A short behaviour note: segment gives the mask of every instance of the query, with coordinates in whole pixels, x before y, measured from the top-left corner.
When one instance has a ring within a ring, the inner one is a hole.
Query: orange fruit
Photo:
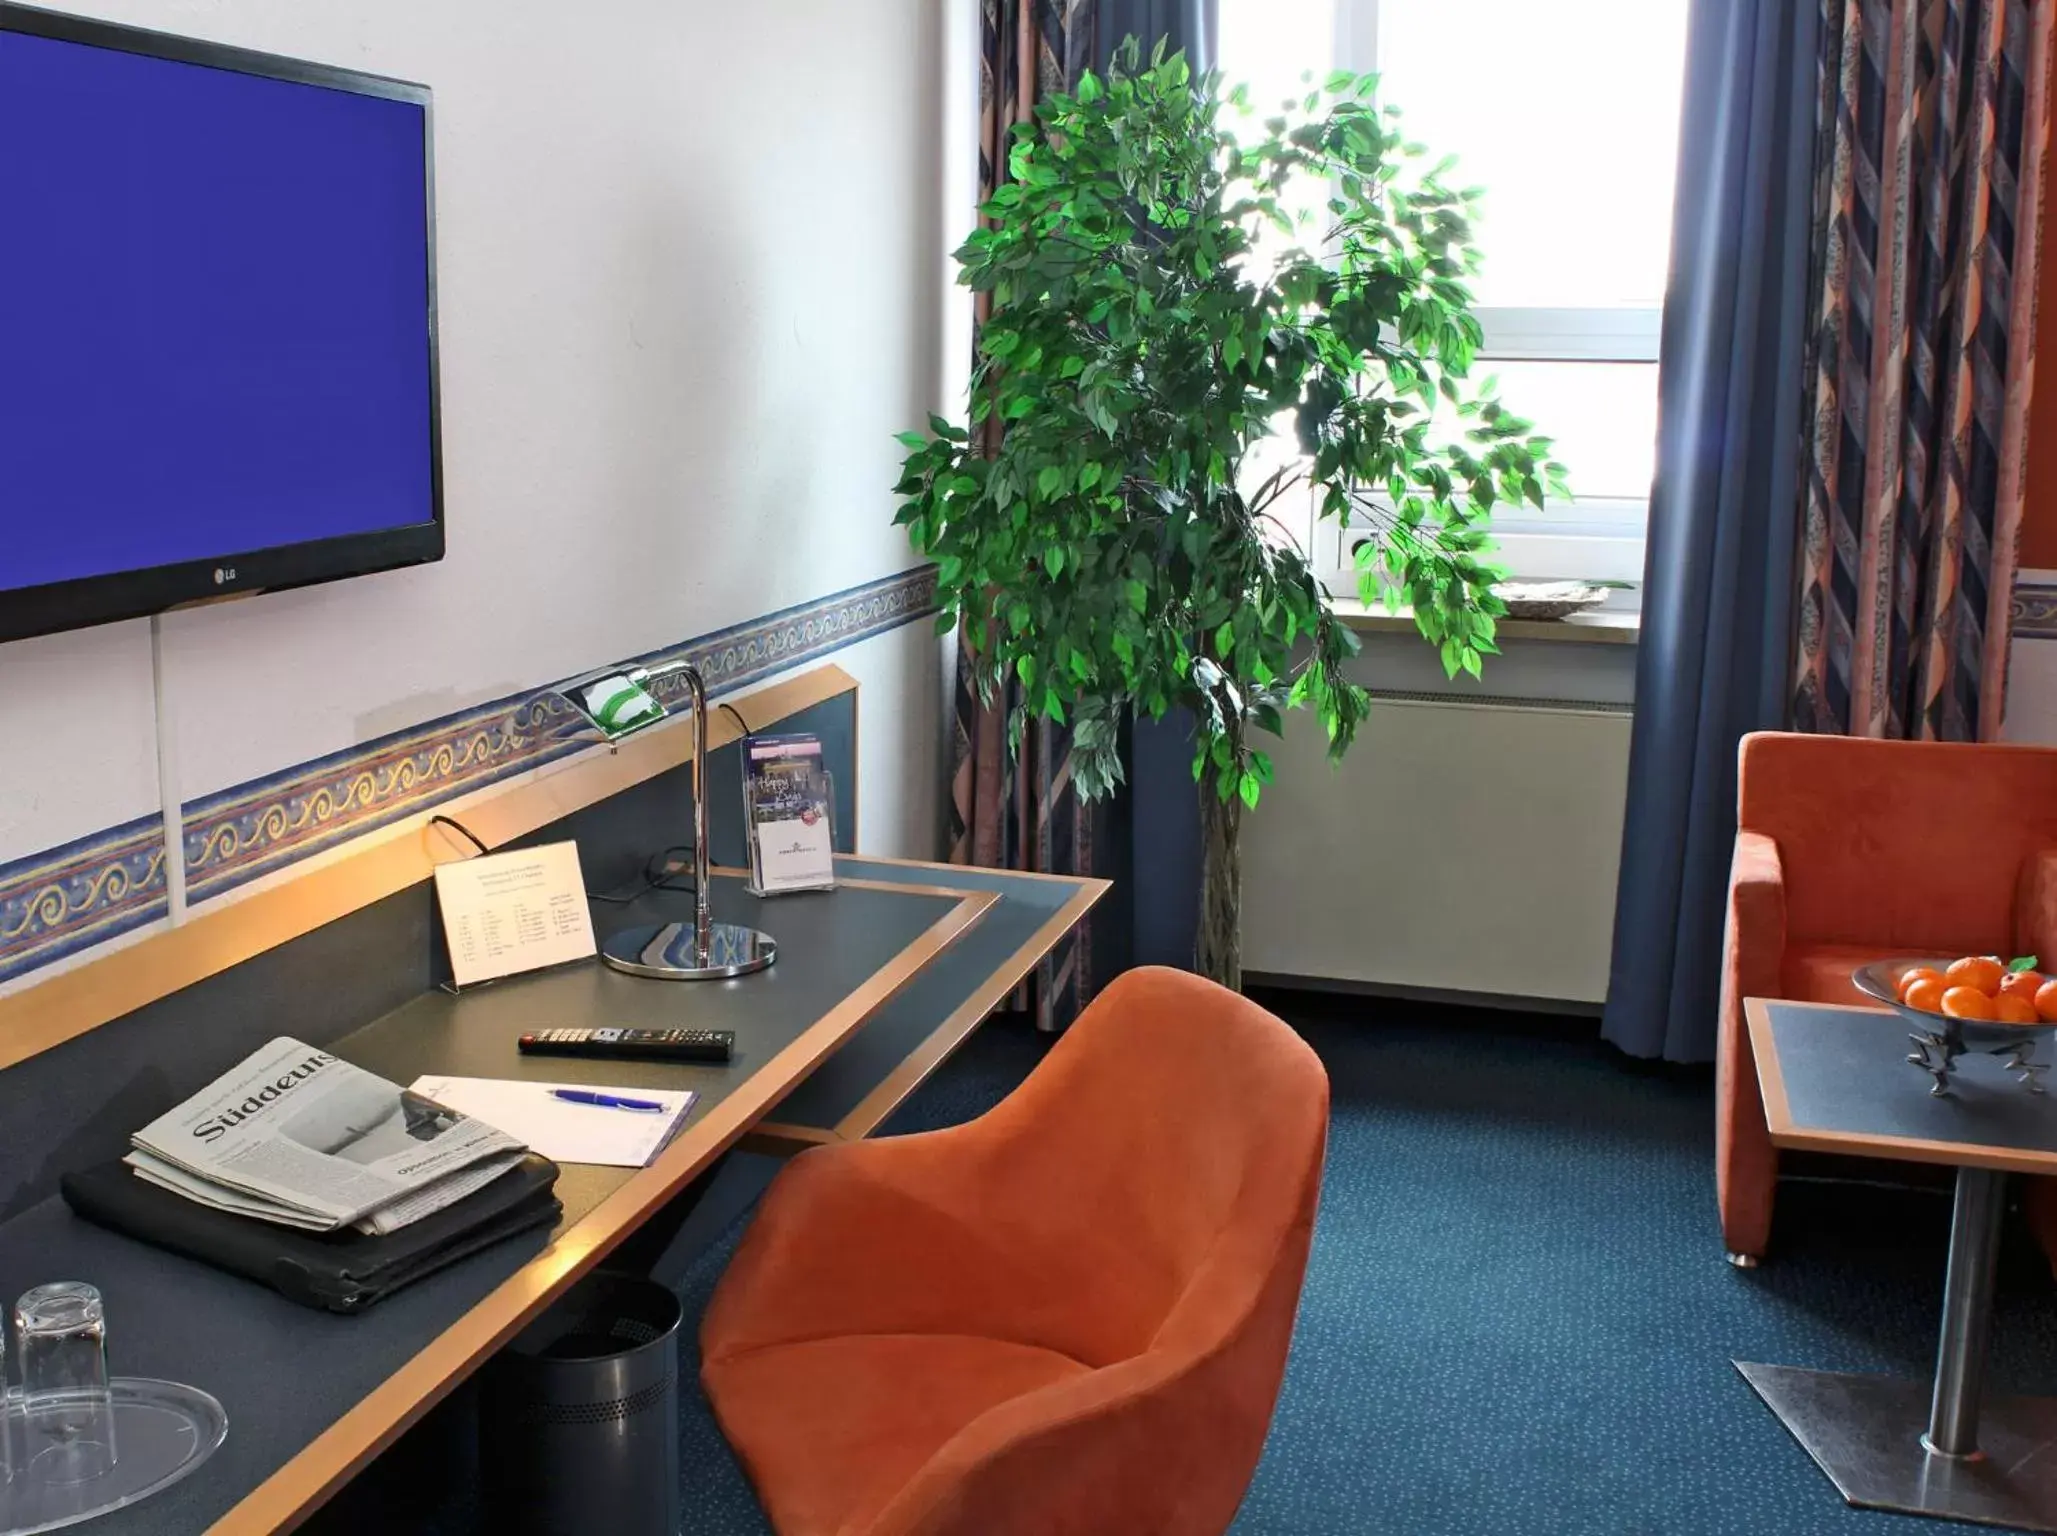
[[[2031,1002],[2047,980],[2041,973],[2031,970],[2008,972],[2001,982],[2000,996],[2017,996]]]
[[[1944,981],[1938,976],[1931,976],[1916,981],[1908,987],[1901,1000],[1907,1006],[1922,1012],[1933,1014],[1941,1011],[1946,988]],[[2053,996],[2052,1002],[2057,1004],[2057,996]]]
[[[1995,956],[1962,957],[1955,961],[1946,969],[1945,978],[1952,988],[1970,988],[1991,997],[1999,992],[2004,972],[2000,961]]]
[[[1941,987],[1944,983],[1943,973],[1932,966],[1923,965],[1910,968],[1901,974],[1898,981],[1898,995],[1903,1002],[1907,1000],[1909,989],[1918,982],[1932,981]]]
[[[1965,1020],[1990,1021],[1995,1018],[1995,999],[1981,989],[1962,985],[1951,987],[1944,992],[1941,1002],[1942,1012],[1947,1016]]]
[[[2035,1007],[2040,1019],[2046,1022],[2057,1022],[2057,979],[2047,980],[2038,991],[2034,1000]]]
[[[1999,1023],[2013,1025],[2033,1025],[2041,1022],[2032,1001],[2015,993],[2003,993],[1993,1000],[1994,1020]]]

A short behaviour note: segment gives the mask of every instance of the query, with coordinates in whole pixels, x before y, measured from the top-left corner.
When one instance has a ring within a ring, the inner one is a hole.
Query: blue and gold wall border
[[[195,904],[353,837],[586,748],[575,716],[557,696],[540,690],[487,703],[189,802],[182,809],[188,897]],[[162,824],[153,816],[0,866],[0,982],[167,915]],[[713,697],[736,691],[935,612],[935,570],[922,566],[678,643],[632,661],[648,665],[683,658],[697,662]],[[685,696],[681,679],[666,679],[659,688],[668,704]]]
[[[591,737],[578,738],[578,719],[556,695],[540,692],[495,701],[187,804],[183,810],[189,900],[203,901],[324,848],[591,746]],[[640,665],[687,658],[698,664],[711,696],[719,697],[796,667],[814,664],[830,653],[934,612],[935,569],[924,566],[701,636],[634,659]],[[683,679],[663,679],[658,690],[668,705],[684,699]]]
[[[2057,639],[2057,585],[2018,581],[2011,592],[2011,633],[2013,637],[2043,640]]]
[[[100,943],[167,915],[163,820],[154,815],[0,866],[0,980],[7,980],[93,944]]]

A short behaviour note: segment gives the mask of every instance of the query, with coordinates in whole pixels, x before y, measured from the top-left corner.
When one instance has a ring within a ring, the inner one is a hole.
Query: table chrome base
[[[1922,1446],[1932,1407],[1928,1382],[1735,1361],[1739,1370],[1851,1505],[2057,1534],[2057,1398],[1987,1397],[1980,1412],[1978,1436],[1983,1453],[1971,1460],[1934,1455]]]
[[[776,943],[769,935],[743,926],[719,922],[708,924],[706,945],[697,944],[693,922],[630,927],[610,935],[601,947],[601,959],[610,967],[632,975],[669,980],[728,979],[766,969],[776,961]]]

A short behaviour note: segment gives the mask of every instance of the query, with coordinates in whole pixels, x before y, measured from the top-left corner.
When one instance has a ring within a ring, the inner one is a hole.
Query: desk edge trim
[[[980,921],[999,898],[994,892],[950,891],[961,899],[882,967],[716,1105],[646,1168],[638,1171],[513,1275],[507,1278],[209,1526],[210,1536],[238,1536],[291,1531],[578,1279],[594,1268],[633,1230],[636,1220],[675,1196],[751,1129],[758,1119],[926,967]]]
[[[610,747],[600,745],[560,765],[371,832],[277,884],[262,884],[206,904],[189,920],[0,997],[0,1070],[4,1070],[427,880],[438,862],[460,854],[427,820],[434,812],[456,812],[495,847],[691,761],[690,730],[684,717]],[[764,726],[859,689],[858,680],[831,662],[739,698],[740,703],[776,701],[777,711]],[[718,710],[709,722],[710,750],[743,734]]]

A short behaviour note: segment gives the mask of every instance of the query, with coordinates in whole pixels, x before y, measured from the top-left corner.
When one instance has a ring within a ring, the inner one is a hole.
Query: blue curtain
[[[1204,852],[1199,809],[1191,777],[1194,720],[1181,709],[1158,721],[1141,714],[1132,719],[1127,742],[1127,784],[1120,796],[1127,815],[1129,884],[1130,958],[1135,965],[1162,965],[1191,970],[1195,961]],[[1096,19],[1102,63],[1126,36],[1136,36],[1146,53],[1161,36],[1169,49],[1183,49],[1196,76],[1218,65],[1218,0],[1097,0]]]
[[[1604,1037],[1633,1055],[1702,1062],[1714,1055],[1726,880],[1734,842],[1738,738],[1785,722],[1794,593],[1803,358],[1819,74],[1817,6],[1789,0],[1694,0],[1689,21],[1670,279],[1662,330],[1659,445],[1648,538],[1628,796]]]
[[[1218,31],[1218,0],[1095,0],[1095,20],[1102,65],[1124,38],[1133,34],[1139,41],[1146,58],[1159,38],[1166,42],[1167,52],[1183,50],[1196,77],[1215,64]]]

